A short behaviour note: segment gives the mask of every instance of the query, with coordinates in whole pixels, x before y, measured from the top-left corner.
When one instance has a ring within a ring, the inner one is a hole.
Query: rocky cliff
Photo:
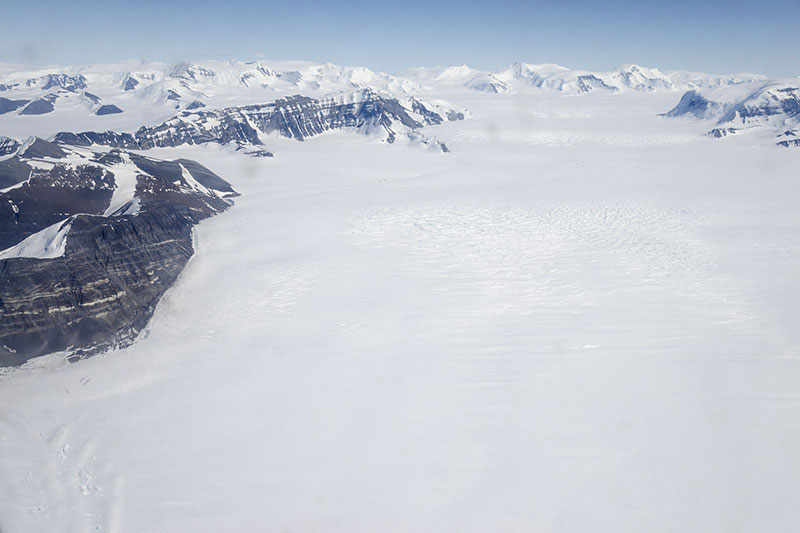
[[[236,195],[230,185],[205,167],[187,160],[161,161],[117,150],[102,154],[80,149],[62,148],[38,139],[21,147],[16,155],[1,162],[15,168],[23,168],[5,181],[19,180],[0,192],[0,366],[16,365],[43,354],[65,351],[70,357],[77,358],[114,346],[131,342],[150,317],[159,298],[171,286],[193,253],[191,231],[195,224],[230,207],[228,198]]]

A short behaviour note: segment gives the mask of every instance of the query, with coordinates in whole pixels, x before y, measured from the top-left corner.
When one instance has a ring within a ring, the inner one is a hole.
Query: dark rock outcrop
[[[676,117],[688,114],[692,115],[697,118],[708,118],[714,111],[718,110],[722,107],[707,99],[695,90],[691,90],[684,93],[677,105],[663,115],[670,117]]]
[[[154,207],[138,215],[112,218],[80,215],[73,220],[64,256],[52,259],[20,258],[0,261],[0,365],[17,365],[34,356],[70,349],[73,357],[87,355],[116,343],[130,341],[146,323],[160,297],[173,283],[193,253],[190,228],[201,218],[186,206]]]
[[[261,148],[254,148],[248,147],[244,145],[239,145],[235,150],[241,152],[252,157],[260,157],[258,158],[267,157],[274,157],[274,154],[268,150]]]
[[[102,116],[102,115],[115,114],[121,113],[124,111],[117,106],[112,104],[103,105],[95,111],[95,115]]]
[[[17,100],[0,97],[0,114],[8,113],[14,111],[27,104],[30,101],[22,99]]]
[[[66,154],[62,148],[52,143],[47,142],[40,138],[33,138],[32,142],[26,143],[26,147],[22,151],[20,155],[25,158],[42,158],[46,157],[60,159],[66,157]]]
[[[131,343],[149,319],[159,298],[173,283],[193,253],[191,229],[199,221],[227,209],[231,203],[225,198],[237,195],[227,182],[200,164],[188,160],[160,161],[116,149],[104,154],[68,149],[37,140],[11,159],[15,165],[31,169],[31,176],[22,184],[0,195],[0,336],[0,366],[17,365],[39,355],[64,351],[72,358],[80,358],[108,348]],[[15,252],[22,244],[37,240],[52,225],[68,232],[62,254],[46,257]],[[131,175],[135,172],[135,191],[124,209],[115,210],[118,215],[107,216],[120,174]],[[70,150],[69,159],[49,155]]]
[[[89,146],[93,144],[108,146],[126,149],[142,149],[142,145],[133,134],[125,133],[108,132],[85,132],[76,134],[69,132],[62,132],[57,134],[54,139],[58,143],[76,146]]]
[[[89,99],[92,103],[97,104],[101,101],[100,97],[91,93],[87,91],[84,91],[82,95]]]
[[[735,134],[737,130],[734,128],[714,128],[707,133],[707,136],[714,138],[720,138],[725,137],[731,134]]]
[[[29,178],[32,174],[33,168],[23,161],[16,157],[13,157],[0,161],[0,188],[4,189],[17,184]],[[0,215],[0,221],[2,221],[2,215]]]
[[[86,89],[86,79],[81,75],[73,76],[61,73],[49,74],[43,78],[42,90],[48,90],[54,88],[62,89],[71,92],[76,92],[83,89]]]
[[[596,89],[601,89],[613,92],[618,92],[620,88],[609,85],[599,77],[594,75],[581,75],[577,77],[577,83],[580,92],[589,92]]]
[[[20,111],[20,115],[39,115],[48,113],[54,111],[54,101],[58,98],[54,95],[49,95],[33,101],[28,104]]]
[[[16,152],[20,145],[20,143],[14,139],[6,137],[0,136],[0,156],[7,155]],[[1,184],[0,188],[4,188]]]
[[[0,250],[4,250],[18,243],[27,237],[63,219],[67,216],[80,213],[102,214],[111,200],[114,187],[114,179],[113,174],[101,166],[90,164],[73,165],[69,164],[56,164],[49,170],[41,170],[31,166],[23,159],[16,157],[11,159],[22,168],[27,166],[30,170],[30,177],[22,184],[4,193],[0,193]]]
[[[123,91],[131,91],[136,89],[139,84],[139,80],[129,74],[125,79],[123,83]]]

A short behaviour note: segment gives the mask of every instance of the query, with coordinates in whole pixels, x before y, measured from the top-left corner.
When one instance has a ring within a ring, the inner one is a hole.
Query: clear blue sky
[[[780,76],[800,76],[800,0],[778,0],[766,2],[732,0],[556,1],[377,1],[313,2],[302,0],[275,2],[241,1],[107,0],[102,2],[33,0],[4,0],[0,28],[0,62],[77,64],[114,61],[130,58],[167,61],[217,59],[302,59],[360,65],[393,73],[408,66],[466,64],[477,68],[494,69],[515,61],[559,63],[569,67],[603,70],[625,63],[715,72],[747,71]]]

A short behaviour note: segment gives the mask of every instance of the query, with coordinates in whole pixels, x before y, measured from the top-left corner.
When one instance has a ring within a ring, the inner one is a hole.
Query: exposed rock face
[[[800,128],[796,128],[787,130],[782,133],[777,137],[784,140],[778,142],[778,146],[782,146],[785,148],[789,148],[793,146],[800,146]]]
[[[113,174],[101,166],[90,164],[55,164],[48,170],[31,166],[29,158],[15,156],[1,163],[16,172],[14,178],[7,179],[6,183],[22,177],[24,181],[11,184],[17,186],[0,195],[0,250],[4,250],[36,232],[61,220],[66,216],[79,213],[101,214],[109,204],[115,184]]]
[[[40,98],[29,103],[20,111],[19,115],[39,115],[48,113],[54,111],[54,102],[58,96],[54,95],[48,95],[48,96]]]
[[[20,144],[16,140],[6,137],[0,136],[0,156],[8,155],[15,152],[19,148]],[[0,188],[4,188],[1,184]]]
[[[61,73],[56,73],[45,76],[39,80],[28,80],[28,84],[32,85],[39,81],[42,90],[47,90],[55,88],[72,92],[76,92],[87,87],[86,84],[86,79],[81,75],[73,76]]]
[[[795,79],[763,82],[756,82],[741,85],[741,90],[719,89],[702,93],[694,89],[685,93],[678,104],[665,115],[671,117],[690,115],[702,119],[716,119],[716,126],[706,134],[717,139],[736,132],[752,128],[771,128],[780,140],[777,144],[784,147],[799,146],[798,132],[800,128],[800,87]]]
[[[708,118],[715,112],[721,110],[720,105],[710,101],[695,90],[691,90],[684,93],[677,105],[664,115],[672,118],[689,114],[697,118]]]
[[[135,90],[138,85],[139,85],[139,81],[135,77],[128,75],[125,79],[123,83],[123,91],[130,91]]]
[[[16,156],[5,160],[0,161],[0,188],[6,188],[17,184],[25,180],[31,175],[33,168]],[[12,152],[17,150],[19,146],[18,143]],[[0,213],[0,222],[3,216]]]
[[[0,98],[0,115],[17,111],[19,115],[39,115],[53,112],[56,108],[56,102],[62,100],[72,101],[75,96],[85,101],[91,106],[99,104],[101,100],[97,95],[85,90],[87,86],[87,79],[81,75],[72,75],[61,73],[53,73],[33,78],[29,78],[23,83],[5,84],[1,86],[14,93],[21,93],[29,98],[22,99]]]
[[[719,123],[724,123],[737,121],[747,124],[765,117],[777,116],[793,118],[800,118],[800,86],[769,86],[737,103],[720,119]]]
[[[23,106],[27,104],[30,101],[22,99],[18,100],[10,99],[2,97],[0,100],[0,114],[8,113],[14,111]]]
[[[0,359],[0,366],[20,364],[39,355],[63,350],[78,358],[115,345],[130,343],[150,317],[159,298],[175,280],[193,252],[191,230],[197,222],[224,210],[231,204],[225,198],[237,195],[230,185],[205,167],[188,160],[160,161],[117,150],[104,154],[62,148],[39,139],[3,162],[30,169],[29,174],[0,196]],[[37,256],[36,249],[47,249],[46,228],[67,218],[69,223],[63,252]]]
[[[112,103],[108,105],[103,105],[94,113],[99,116],[111,114],[116,114],[121,113],[124,111]]]
[[[31,357],[71,348],[96,348],[112,340],[127,340],[146,323],[157,300],[174,281],[192,253],[190,229],[192,224],[186,213],[178,214],[168,210],[112,220],[80,214],[73,222],[65,256],[53,259],[22,258],[0,261],[0,293],[3,297],[0,312],[0,365],[21,364]]]
[[[714,128],[707,133],[707,136],[714,138],[720,138],[725,137],[731,134],[735,134],[737,130],[734,128]]]
[[[577,85],[579,89],[579,92],[589,92],[597,89],[601,89],[613,92],[619,91],[618,87],[606,83],[599,77],[595,75],[581,75],[577,77]]]
[[[435,111],[431,106],[411,97],[405,107],[398,99],[380,95],[368,89],[344,97],[320,100],[299,95],[282,98],[271,103],[227,108],[213,111],[184,112],[166,122],[154,127],[142,127],[134,133],[96,132],[60,133],[55,136],[56,142],[81,146],[96,144],[129,149],[148,149],[154,147],[169,147],[187,144],[217,143],[221,144],[262,145],[259,135],[276,132],[283,136],[300,140],[334,129],[349,128],[364,132],[381,131],[385,133],[387,142],[394,142],[402,132],[412,139],[423,138],[418,130],[426,126],[439,124],[445,120],[462,120],[464,114],[453,110]],[[443,143],[439,143],[441,150],[447,151]]]
[[[82,92],[83,96],[89,100],[94,104],[98,104],[101,100],[98,96],[91,93],[87,91]]]

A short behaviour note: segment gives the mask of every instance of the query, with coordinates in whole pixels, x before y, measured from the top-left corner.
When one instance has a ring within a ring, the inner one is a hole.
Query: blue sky
[[[108,0],[104,2],[5,0],[0,35],[0,61],[43,64],[64,64],[106,62],[132,58],[169,61],[213,59],[303,59],[364,66],[392,73],[408,66],[464,64],[490,70],[516,61],[557,63],[574,68],[605,70],[623,63],[714,72],[747,71],[779,76],[800,76],[800,0],[778,0],[766,3],[734,0],[625,2],[619,1],[435,1],[263,2]]]

